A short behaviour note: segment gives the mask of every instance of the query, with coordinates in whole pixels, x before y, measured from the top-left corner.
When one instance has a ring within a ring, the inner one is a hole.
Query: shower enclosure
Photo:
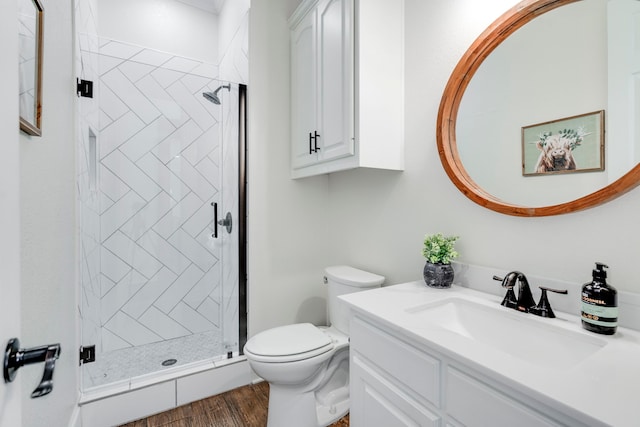
[[[80,299],[81,335],[83,348],[95,347],[95,361],[82,364],[82,382],[84,391],[141,377],[148,378],[158,372],[213,362],[237,356],[246,337],[244,253],[244,106],[245,86],[216,79],[217,67],[190,59],[111,40],[100,39],[98,49],[80,48],[83,71],[95,76],[93,98],[81,98],[79,105],[78,194],[79,198],[81,283]]]

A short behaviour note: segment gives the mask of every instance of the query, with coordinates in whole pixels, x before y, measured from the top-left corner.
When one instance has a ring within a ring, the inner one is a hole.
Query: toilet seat
[[[281,363],[298,361],[318,356],[331,351],[334,347],[333,342],[329,336],[317,327],[309,323],[300,323],[270,329],[257,334],[248,341],[244,349],[245,353],[249,353],[255,361],[266,363]]]

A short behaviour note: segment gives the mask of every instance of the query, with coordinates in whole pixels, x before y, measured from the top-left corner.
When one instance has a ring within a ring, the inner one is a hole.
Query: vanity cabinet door
[[[350,425],[354,427],[418,427],[440,427],[440,417],[419,404],[410,396],[406,392],[401,390],[380,375],[357,354],[352,357],[350,366],[351,374],[351,394]]]

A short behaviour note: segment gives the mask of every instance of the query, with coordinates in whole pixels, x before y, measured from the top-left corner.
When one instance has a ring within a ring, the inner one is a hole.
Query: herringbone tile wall
[[[135,346],[216,329],[221,326],[220,313],[220,245],[212,238],[213,202],[220,202],[220,175],[221,145],[220,108],[205,99],[201,92],[214,90],[221,84],[216,79],[217,67],[155,51],[113,41],[107,41],[100,46],[100,185],[101,197],[100,236],[103,248],[101,255],[101,322],[103,330],[102,345],[105,352],[131,345]]]
[[[217,93],[223,98],[222,106],[215,105],[201,96],[204,91],[213,91],[224,83],[217,80],[218,66],[108,39],[98,39],[98,50],[80,46],[83,65],[97,67],[96,107],[88,105],[82,110],[95,136],[87,135],[83,140],[79,163],[82,222],[81,241],[84,263],[82,267],[82,289],[83,344],[96,343],[98,354],[215,331],[221,336],[225,312],[237,318],[237,274],[234,268],[221,267],[221,254],[237,250],[237,242],[221,231],[218,239],[213,239],[213,202],[218,203],[220,216],[230,210],[237,219],[237,189],[222,192],[223,182],[237,183],[237,149],[224,147],[223,136],[233,141],[234,131],[224,126],[237,124],[237,85]],[[223,158],[232,158],[236,156],[228,168],[220,166]],[[237,337],[225,335],[225,343],[237,344]]]

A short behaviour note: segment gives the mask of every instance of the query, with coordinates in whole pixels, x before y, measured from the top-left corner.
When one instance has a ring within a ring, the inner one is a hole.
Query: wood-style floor
[[[125,424],[121,427],[266,427],[269,389],[267,381],[256,384],[246,386],[231,391],[189,404],[140,420]],[[329,427],[349,427],[349,421],[348,415]],[[290,426],[281,427],[295,427],[295,419]]]

